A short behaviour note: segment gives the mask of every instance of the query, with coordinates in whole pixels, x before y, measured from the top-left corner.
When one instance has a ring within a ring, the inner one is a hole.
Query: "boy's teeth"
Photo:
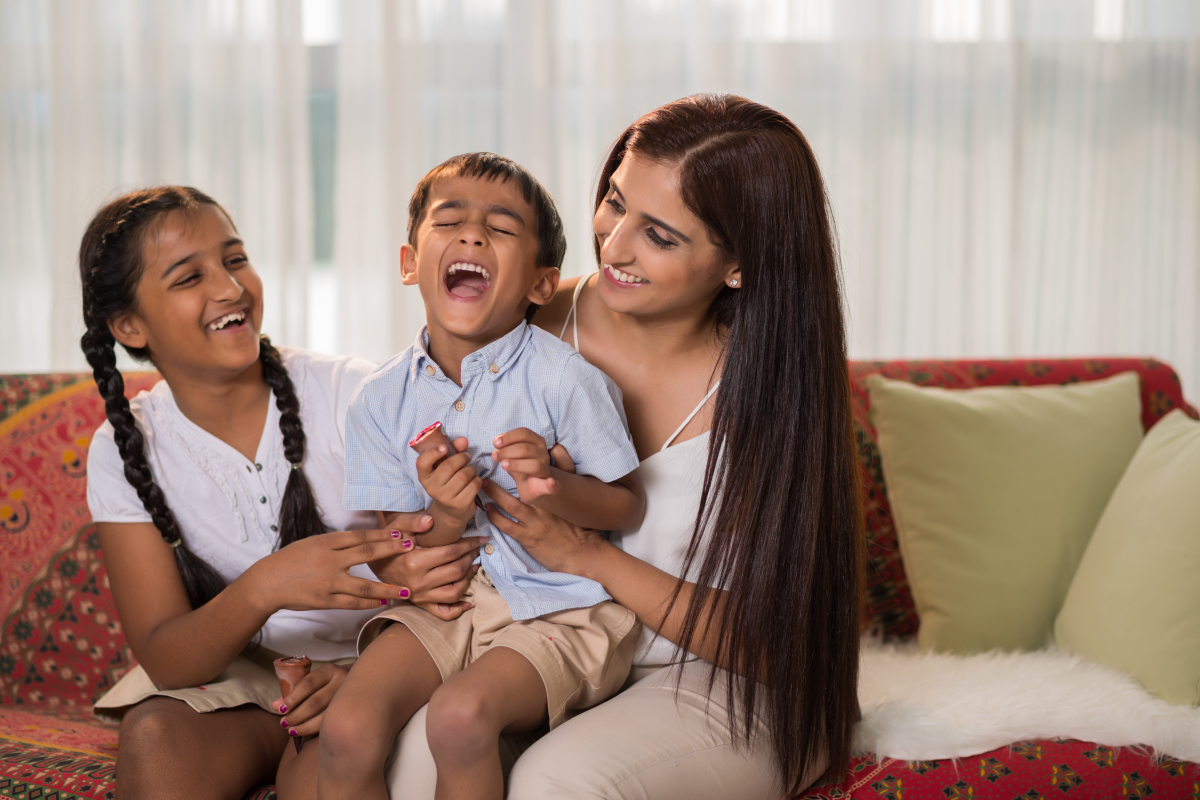
[[[466,263],[456,263],[449,266],[448,275],[453,275],[460,271],[472,271],[480,274],[486,279],[490,281],[490,274],[486,268],[478,265]]]
[[[643,283],[648,282],[643,278],[628,274],[610,265],[604,265],[609,271],[619,282],[628,283]]]

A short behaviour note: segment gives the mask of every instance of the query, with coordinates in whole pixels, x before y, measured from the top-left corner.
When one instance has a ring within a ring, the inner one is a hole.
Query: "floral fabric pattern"
[[[0,798],[113,798],[117,728],[93,719],[89,706],[134,664],[114,607],[97,539],[86,506],[86,457],[91,435],[104,419],[103,405],[90,379],[80,374],[0,376]],[[1083,742],[1029,742],[957,762],[856,759],[844,778],[827,777],[804,796],[804,800],[839,798],[1033,800],[1053,797],[1200,798],[1200,765],[1167,760],[1156,761],[1133,749],[1114,750]],[[891,639],[912,636],[919,626],[898,548],[870,414],[865,378],[871,374],[947,388],[1004,385],[1038,385],[1096,379],[1133,369],[1142,377],[1143,423],[1147,428],[1175,407],[1198,415],[1185,403],[1177,375],[1164,363],[1143,359],[851,362],[856,437],[862,468],[869,559],[863,625]],[[127,394],[149,388],[160,378],[151,372],[126,375]],[[274,798],[273,787],[259,787],[246,796],[255,800]]]

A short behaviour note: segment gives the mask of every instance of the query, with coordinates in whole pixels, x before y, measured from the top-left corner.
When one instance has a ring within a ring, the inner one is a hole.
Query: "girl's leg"
[[[319,749],[318,795],[325,800],[337,798],[373,798],[387,800],[384,767],[398,733],[415,711],[427,702],[441,683],[440,671],[417,637],[404,624],[392,624],[371,643],[355,663],[325,712],[317,742]]]
[[[540,674],[524,656],[509,647],[497,646],[487,651],[473,664],[438,688],[430,699],[426,724],[429,747],[437,767],[436,797],[440,800],[469,797],[502,799],[504,792],[499,740],[502,733],[533,730],[541,726],[547,718],[546,690]]]
[[[152,697],[138,704],[125,713],[121,723],[115,793],[123,800],[143,798],[242,798],[252,786],[274,781],[276,767],[289,738],[279,725],[277,716],[255,707],[244,707],[199,714],[183,701],[164,697]]]
[[[606,702],[567,721],[532,746],[515,764],[508,789],[511,800],[553,797],[565,800],[632,800],[636,798],[723,800],[734,797],[750,800],[778,800],[782,794],[766,725],[759,723],[748,745],[735,745],[724,688],[724,676],[719,676],[710,696],[707,690],[708,663],[692,662],[685,666],[678,699],[675,694],[675,673],[669,669],[658,670]],[[823,768],[810,775],[813,781],[823,772]]]

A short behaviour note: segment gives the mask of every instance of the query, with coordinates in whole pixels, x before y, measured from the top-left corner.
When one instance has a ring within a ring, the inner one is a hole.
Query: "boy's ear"
[[[556,291],[561,277],[561,270],[551,267],[537,267],[536,280],[526,297],[530,302],[539,305],[544,305],[548,304]]]
[[[148,343],[140,321],[132,311],[108,321],[108,326],[115,339],[120,343],[130,349],[140,349],[146,347]]]
[[[400,262],[402,285],[417,285],[418,281],[417,276],[417,268],[416,251],[409,243],[402,245],[400,256]]]

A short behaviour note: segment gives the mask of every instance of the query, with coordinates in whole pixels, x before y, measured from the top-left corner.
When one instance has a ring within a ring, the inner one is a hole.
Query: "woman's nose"
[[[623,219],[614,224],[607,233],[596,231],[601,238],[600,257],[602,262],[608,264],[619,264],[632,262],[633,258],[628,243]]]

